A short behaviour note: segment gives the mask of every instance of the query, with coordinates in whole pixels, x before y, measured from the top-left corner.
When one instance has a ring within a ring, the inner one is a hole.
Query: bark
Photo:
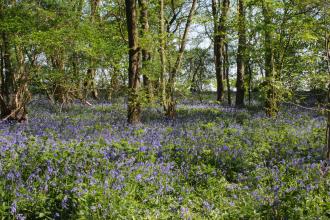
[[[97,88],[95,80],[96,73],[95,64],[95,60],[94,62],[92,58],[91,60],[91,67],[88,68],[87,73],[87,79],[85,83],[84,84],[85,90],[84,94],[85,92],[84,98],[87,99],[89,95],[89,94],[95,99],[99,99],[98,91]]]
[[[98,19],[100,18],[100,16],[98,12],[99,4],[100,4],[100,0],[90,0],[91,14],[91,21],[94,22]]]
[[[227,93],[228,105],[232,106],[231,93],[230,80],[229,73],[230,65],[229,60],[228,47],[228,43],[226,43],[225,46],[225,53],[224,51],[225,62],[224,69],[225,67],[225,72],[227,87]]]
[[[267,116],[272,117],[276,115],[278,111],[276,96],[274,85],[276,71],[275,70],[274,52],[273,43],[273,31],[271,25],[272,23],[271,18],[272,20],[270,9],[268,4],[264,3],[262,10],[263,11],[265,30],[264,38],[265,56],[265,70],[266,84],[265,82],[266,89],[266,93],[265,108]]]
[[[165,81],[166,83],[165,76],[166,71],[165,56],[165,32],[165,27],[164,8],[164,0],[160,0],[160,59],[161,63],[160,78],[160,83],[161,97],[161,101],[164,109],[166,112],[166,88]]]
[[[236,103],[235,103],[237,107],[241,107],[244,106],[245,86],[244,81],[245,71],[246,49],[246,42],[245,11],[244,0],[239,0],[238,5],[238,35],[239,37],[238,42],[237,63],[237,73],[236,90],[237,88],[236,97]]]
[[[129,62],[128,75],[129,81],[128,90],[128,123],[133,124],[140,123],[141,119],[141,110],[139,97],[138,93],[139,93],[140,82],[139,65],[140,60],[139,53],[140,50],[138,42],[138,37],[137,14],[137,9],[136,0],[125,0],[126,8],[127,27],[128,33],[129,55]]]
[[[219,5],[217,0],[212,0],[212,11],[214,23],[214,56],[216,73],[217,85],[217,101],[221,102],[223,101],[224,93],[224,78],[225,76],[223,66],[224,58],[224,54],[223,54],[226,35],[226,27],[227,13],[228,15],[230,1],[228,0],[223,0],[221,7],[221,16],[219,16],[218,4]]]
[[[248,81],[248,94],[249,104],[251,107],[252,99],[252,76],[253,78],[252,73],[253,75],[251,64],[249,60],[247,63],[247,69],[249,78]]]
[[[327,159],[330,160],[330,36],[327,31],[325,38],[326,53],[327,65],[328,73],[329,77],[328,88],[328,95],[327,112],[327,148]]]
[[[142,26],[141,36],[142,38],[146,36],[148,36],[147,35],[149,31],[149,18],[147,4],[148,6],[148,0],[139,0],[139,5],[141,9],[140,18]],[[151,101],[153,98],[153,86],[151,81],[147,75],[148,74],[142,74],[143,76],[143,85],[147,95],[148,100]],[[150,51],[146,48],[142,48],[142,70],[143,72],[147,69],[145,68],[151,60],[151,55]]]
[[[67,104],[71,102],[71,95],[68,90],[66,83],[65,74],[65,65],[62,51],[56,50],[52,56],[50,58],[51,64],[54,70],[58,71],[64,78],[61,77],[61,80],[58,80],[54,81],[51,90],[48,94],[49,99],[55,104],[56,103]]]
[[[183,57],[186,44],[188,36],[189,29],[196,9],[197,1],[198,0],[193,0],[187,20],[182,38],[180,44],[179,51],[175,64],[171,70],[169,76],[168,82],[166,88],[166,106],[165,115],[170,118],[175,118],[176,114],[176,106],[174,94],[175,90],[175,79],[178,72],[181,66],[181,64]]]
[[[12,65],[11,58],[15,54],[12,54],[12,47],[11,49],[9,34],[3,32],[1,35],[2,39],[2,58],[1,56],[2,64],[1,75],[0,102],[0,108],[1,114],[0,116],[2,120],[11,120],[15,121],[22,122],[27,120],[27,113],[26,104],[30,99],[30,95],[28,91],[27,82],[27,74],[25,70],[24,61],[24,55],[20,47],[15,47],[16,51],[17,65],[15,66]]]
[[[0,87],[1,89],[0,94],[2,94],[2,88],[4,87],[2,87],[4,84],[3,72],[4,68],[4,55],[3,50],[3,46],[1,43],[0,48]]]
[[[96,72],[96,66],[95,68],[96,63],[95,58],[92,57],[90,60],[90,66],[87,71],[87,78],[84,84],[85,90],[84,94],[85,93],[84,97],[86,100],[88,96],[91,95],[94,99],[98,99],[99,98],[96,84],[95,80]],[[91,9],[90,20],[93,25],[95,25],[96,20],[99,20],[100,16],[98,12],[98,11],[100,0],[90,0],[90,11]]]
[[[115,66],[113,69],[113,73],[111,77],[109,93],[108,94],[108,99],[111,100],[112,100],[114,96],[118,94],[118,92],[120,89],[118,76],[119,74],[118,75],[118,70]]]

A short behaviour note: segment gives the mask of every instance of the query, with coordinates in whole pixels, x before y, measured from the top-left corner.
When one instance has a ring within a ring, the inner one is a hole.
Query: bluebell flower
[[[10,210],[12,215],[15,215],[17,211],[17,205],[15,200],[11,205]]]

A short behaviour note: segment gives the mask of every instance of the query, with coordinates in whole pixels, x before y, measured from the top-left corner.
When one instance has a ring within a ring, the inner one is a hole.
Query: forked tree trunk
[[[139,65],[140,60],[139,59],[139,52],[140,50],[138,42],[138,33],[136,0],[125,0],[126,7],[127,27],[128,32],[129,54],[129,62],[128,75],[129,81],[128,90],[128,123],[135,124],[140,123],[141,119],[140,115],[141,111],[139,95],[140,82]]]
[[[27,77],[24,64],[24,55],[21,49],[16,46],[17,66],[13,67],[11,60],[12,55],[11,52],[11,48],[9,36],[7,33],[2,33],[2,51],[1,56],[2,64],[2,68],[0,72],[1,76],[0,101],[0,109],[1,113],[0,118],[3,120],[12,120],[22,122],[27,120],[27,112],[26,105],[30,98],[30,94],[28,90],[27,83],[28,80]]]
[[[166,96],[165,115],[169,118],[175,118],[176,114],[176,110],[175,95],[175,82],[176,76],[181,66],[181,64],[183,57],[189,30],[196,8],[197,2],[197,0],[193,0],[187,20],[182,38],[180,44],[179,51],[175,64],[171,70],[169,76],[168,82],[166,88]]]
[[[245,76],[245,71],[246,49],[246,38],[245,17],[245,11],[244,0],[239,0],[238,5],[238,35],[239,37],[238,42],[237,63],[237,73],[236,90],[237,88],[236,97],[236,107],[240,107],[244,106],[245,88],[244,78]]]

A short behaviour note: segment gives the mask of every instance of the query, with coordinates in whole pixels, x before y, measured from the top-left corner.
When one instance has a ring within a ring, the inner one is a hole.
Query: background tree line
[[[269,117],[276,116],[280,103],[299,101],[307,91],[319,98],[319,105],[328,113],[328,143],[330,143],[330,121],[329,102],[326,102],[326,96],[330,96],[329,76],[330,72],[329,25],[329,2],[325,0],[306,0],[302,1],[280,0],[127,0],[77,0],[73,1],[47,0],[0,0],[1,63],[0,80],[0,102],[1,118],[20,121],[25,121],[27,117],[27,105],[33,95],[44,94],[54,103],[66,104],[78,99],[88,104],[88,99],[111,98],[125,93],[128,98],[128,122],[135,124],[141,121],[141,113],[143,106],[151,104],[160,104],[168,118],[174,118],[176,114],[176,98],[179,93],[192,91],[195,96],[211,87],[215,87],[218,103],[231,105],[233,99],[237,107],[244,107],[248,101],[250,105],[257,97]],[[251,97],[256,90],[257,96]]]

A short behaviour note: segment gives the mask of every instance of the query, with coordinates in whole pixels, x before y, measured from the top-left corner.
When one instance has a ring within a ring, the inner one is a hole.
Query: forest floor
[[[15,217],[19,219],[156,219],[271,219],[330,219],[330,167],[322,160],[325,140],[326,119],[316,113],[294,108],[286,108],[274,119],[266,118],[260,107],[252,111],[188,101],[179,105],[177,119],[169,120],[163,117],[160,109],[148,108],[143,111],[142,124],[133,127],[126,123],[126,107],[122,104],[102,103],[89,107],[76,104],[61,112],[47,101],[36,101],[30,107],[29,123],[23,124],[13,124],[1,122],[0,127],[0,219],[7,219]]]

